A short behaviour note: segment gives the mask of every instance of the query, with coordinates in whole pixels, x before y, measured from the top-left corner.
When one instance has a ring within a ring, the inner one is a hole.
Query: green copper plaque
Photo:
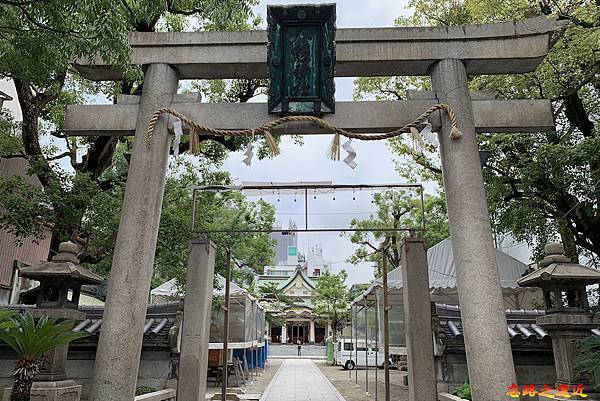
[[[269,113],[286,115],[301,114],[318,115],[335,112],[335,90],[334,79],[335,57],[335,4],[312,5],[268,6],[267,11],[269,48],[268,53],[269,85]]]

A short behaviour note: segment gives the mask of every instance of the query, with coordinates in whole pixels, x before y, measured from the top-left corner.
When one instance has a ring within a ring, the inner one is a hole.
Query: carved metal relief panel
[[[268,54],[269,84],[269,112],[280,114],[310,114],[317,115],[335,112],[335,88],[334,79],[335,57],[335,4],[317,5],[268,6],[268,37],[269,45]]]

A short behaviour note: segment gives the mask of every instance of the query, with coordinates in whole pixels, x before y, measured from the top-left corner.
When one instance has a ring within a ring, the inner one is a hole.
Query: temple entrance
[[[282,341],[282,336],[281,338],[282,332],[282,327],[280,326],[272,326],[270,330],[270,335],[272,344],[273,343],[281,343]]]
[[[309,342],[308,334],[309,332],[309,321],[299,321],[293,322],[288,323],[288,329],[287,327],[288,337],[288,343],[295,344],[299,342],[302,344],[305,344]]]

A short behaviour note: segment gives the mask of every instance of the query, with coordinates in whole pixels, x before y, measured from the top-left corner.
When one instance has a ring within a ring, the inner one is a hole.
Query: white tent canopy
[[[429,249],[427,250],[428,268],[430,288],[451,288],[456,287],[456,270],[454,262],[451,239],[447,238]],[[527,265],[513,258],[500,250],[496,249],[496,256],[497,266],[500,276],[501,286],[504,288],[517,288],[516,280],[520,278],[527,269]],[[388,284],[390,288],[403,288],[401,267],[399,267],[388,273]],[[382,279],[380,278],[375,281],[374,285],[382,285]]]
[[[164,297],[175,298],[182,295],[180,291],[175,278],[170,280],[151,290],[150,294],[153,299],[156,297]],[[225,292],[225,278],[217,273],[216,277],[218,288],[213,288],[213,296],[224,296]],[[235,283],[231,282],[230,294],[233,296],[235,295],[248,293],[248,292]]]

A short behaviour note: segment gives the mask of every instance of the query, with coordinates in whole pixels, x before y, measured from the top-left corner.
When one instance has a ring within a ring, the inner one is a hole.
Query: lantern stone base
[[[48,382],[34,382],[31,391],[31,401],[79,401],[81,397],[82,387],[72,380],[62,380],[64,381]],[[5,388],[2,400],[5,401],[9,401],[10,398],[11,388]]]
[[[536,320],[537,324],[543,328],[549,333],[552,340],[557,379],[556,382],[557,385],[563,384],[569,386],[583,384],[587,394],[592,391],[590,384],[590,379],[588,375],[579,375],[575,372],[574,367],[579,360],[582,341],[590,336],[590,330],[598,326],[593,320],[590,315],[582,313],[556,313],[538,317]]]

